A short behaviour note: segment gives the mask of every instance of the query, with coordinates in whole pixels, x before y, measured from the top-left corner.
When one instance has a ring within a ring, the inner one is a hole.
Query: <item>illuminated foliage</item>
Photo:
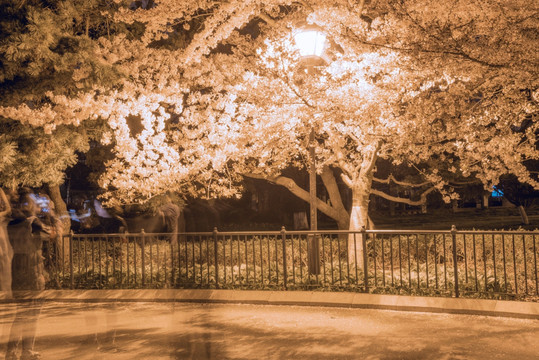
[[[142,201],[170,189],[209,197],[236,194],[240,175],[264,178],[286,187],[305,200],[309,194],[280,173],[287,166],[303,167],[308,164],[309,132],[315,130],[318,171],[328,190],[330,204],[319,201],[319,209],[338,221],[339,227],[356,229],[367,224],[369,198],[372,194],[411,204],[422,204],[430,191],[441,191],[448,201],[452,195],[445,173],[481,180],[488,189],[504,174],[515,174],[521,182],[539,186],[526,168],[526,161],[538,158],[536,143],[538,92],[538,39],[537,8],[528,0],[452,0],[446,3],[432,0],[333,1],[233,0],[227,2],[162,0],[137,3],[117,1],[119,12],[93,12],[101,25],[94,32],[70,33],[68,44],[80,44],[71,52],[52,51],[70,29],[60,27],[47,38],[47,46],[40,44],[35,56],[26,51],[24,56],[13,50],[42,36],[54,17],[67,15],[58,9],[80,9],[74,1],[57,2],[57,9],[41,11],[39,19],[27,12],[28,30],[33,40],[10,35],[8,43],[12,60],[24,69],[27,79],[34,81],[55,66],[53,79],[65,78],[69,89],[57,82],[40,91],[33,90],[31,103],[23,96],[13,97],[0,108],[0,115],[51,133],[60,125],[80,125],[89,120],[106,120],[110,130],[102,132],[102,141],[113,144],[116,158],[108,164],[109,171],[102,179],[109,200],[121,202]],[[378,158],[414,166],[428,162],[434,165],[417,172],[429,184],[420,200],[395,198],[372,187],[373,182],[390,181],[374,178]],[[318,25],[333,43],[323,65],[310,70],[293,49],[292,33],[305,23]],[[353,194],[352,210],[344,209],[334,177],[340,175]],[[72,16],[76,24],[87,24],[83,17]],[[0,151],[11,151],[5,144]]]

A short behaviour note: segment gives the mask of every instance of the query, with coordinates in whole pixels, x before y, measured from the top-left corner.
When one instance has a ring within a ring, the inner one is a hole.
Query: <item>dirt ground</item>
[[[526,359],[536,359],[539,352],[539,321],[532,320],[475,316],[338,308],[298,307],[292,306],[195,304],[177,303],[47,303],[31,305],[41,310],[37,318],[25,317],[28,329],[34,320],[37,324],[34,350],[40,353],[42,359],[287,359]],[[0,354],[4,354],[14,317],[29,311],[29,305],[17,306],[3,303],[0,307]]]

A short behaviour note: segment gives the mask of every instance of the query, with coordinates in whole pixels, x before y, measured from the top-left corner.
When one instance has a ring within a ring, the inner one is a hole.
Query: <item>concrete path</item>
[[[40,304],[0,304],[0,358],[4,355],[12,323],[16,315],[37,307],[41,310],[37,319],[35,350],[41,353],[43,359],[303,359],[537,359],[539,352],[539,320],[450,314],[423,313],[351,308],[238,304],[205,304],[170,302],[142,302],[72,303],[48,301]],[[31,318],[26,317],[27,325],[31,326]]]
[[[49,290],[36,292],[26,291],[15,292],[15,298],[21,301],[39,299],[47,301],[70,302],[155,302],[184,302],[267,305],[285,305],[339,307],[424,312],[501,316],[527,318],[539,320],[539,302],[533,302],[494,300],[463,298],[428,297],[393,295],[372,294],[349,292],[292,291],[201,289],[117,289],[113,290]],[[5,293],[0,293],[0,302],[10,303],[14,300]]]

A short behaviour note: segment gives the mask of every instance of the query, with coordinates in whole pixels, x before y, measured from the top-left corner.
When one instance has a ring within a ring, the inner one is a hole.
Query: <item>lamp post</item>
[[[317,220],[317,203],[316,181],[315,132],[312,126],[309,136],[309,155],[310,159],[309,178],[309,194],[310,216],[310,229],[314,233],[309,237],[308,262],[309,273],[317,276],[320,272],[319,239],[315,233],[318,229]],[[314,66],[308,64],[320,63],[326,44],[326,38],[325,34],[315,29],[308,29],[297,32],[294,36],[296,45],[304,61],[307,63],[307,70],[311,70]]]
[[[315,146],[315,134],[314,129],[311,128],[309,139],[309,155],[310,159],[309,178],[309,189],[310,211],[310,230],[314,231],[318,231],[317,218],[317,206],[316,202],[317,198],[316,183],[316,169]]]

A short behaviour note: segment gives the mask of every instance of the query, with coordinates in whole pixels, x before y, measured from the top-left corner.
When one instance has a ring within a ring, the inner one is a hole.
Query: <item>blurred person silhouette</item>
[[[7,227],[8,220],[11,214],[11,208],[9,200],[2,188],[0,188],[0,292],[9,297],[11,296],[11,287],[12,277],[11,270],[13,254],[13,250],[8,238]]]
[[[96,307],[94,311],[86,311],[84,317],[84,329],[88,330],[88,332],[81,343],[81,349],[86,353],[94,353],[97,358],[105,356],[101,353],[115,353],[119,351],[116,340],[116,330],[118,322],[118,317],[116,304],[113,302],[104,307]]]
[[[12,219],[8,225],[8,234],[14,253],[12,261],[12,283],[13,297],[17,299],[26,295],[20,291],[41,291],[45,289],[44,266],[42,252],[43,240],[42,235],[50,234],[50,229],[36,216],[39,209],[32,196],[31,190],[27,188],[22,188],[18,195],[13,197],[12,208]],[[30,295],[30,301],[22,301],[17,303],[17,312],[13,321],[7,346],[6,359],[17,359],[19,344],[21,344],[21,360],[40,359],[40,354],[34,351],[34,345],[37,322],[41,309],[41,302]]]
[[[59,273],[60,260],[62,259],[62,243],[63,225],[61,220],[55,211],[55,205],[47,194],[32,194],[31,196],[38,205],[38,212],[36,215],[41,222],[46,226],[45,231],[39,230],[40,234],[43,238],[43,254],[45,265],[45,270],[44,274],[47,282],[51,279],[58,287],[60,286]]]

